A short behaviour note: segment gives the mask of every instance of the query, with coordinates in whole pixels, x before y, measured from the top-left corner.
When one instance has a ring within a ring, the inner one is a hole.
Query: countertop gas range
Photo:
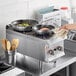
[[[52,61],[64,55],[65,55],[64,50],[64,39],[55,37],[53,36],[48,35],[44,36],[40,35],[36,35],[33,31],[27,32],[23,31],[25,32],[21,32],[13,30],[13,28],[9,25],[7,26],[6,27],[6,38],[10,40],[14,39],[12,38],[17,38],[21,41],[20,42],[18,49],[18,52],[24,55],[32,57],[41,61],[48,62]]]

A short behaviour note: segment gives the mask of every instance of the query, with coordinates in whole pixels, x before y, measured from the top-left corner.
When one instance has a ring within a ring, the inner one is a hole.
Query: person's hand
[[[72,30],[76,30],[76,24],[65,24],[67,25],[63,25],[60,27],[60,31],[61,29]]]
[[[59,30],[63,29],[66,29],[67,31],[67,25],[62,25],[59,29]]]

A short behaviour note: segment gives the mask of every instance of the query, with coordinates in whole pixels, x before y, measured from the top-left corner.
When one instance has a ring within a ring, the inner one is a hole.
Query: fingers
[[[66,25],[64,25],[60,27],[59,30],[64,29],[66,29],[67,31]]]
[[[66,25],[62,25],[59,29],[59,30],[63,29],[68,30],[71,28],[71,24],[64,24]]]
[[[76,24],[67,24],[60,27],[61,28],[68,30],[76,30]]]

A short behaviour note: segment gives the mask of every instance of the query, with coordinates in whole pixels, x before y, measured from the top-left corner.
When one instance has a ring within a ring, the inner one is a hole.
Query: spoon
[[[2,39],[1,42],[2,42],[2,46],[4,50],[7,50],[7,39]]]
[[[12,50],[16,50],[19,44],[19,39],[13,39],[11,43],[12,44],[11,48]]]
[[[7,51],[10,51],[11,45],[10,41],[7,41]]]

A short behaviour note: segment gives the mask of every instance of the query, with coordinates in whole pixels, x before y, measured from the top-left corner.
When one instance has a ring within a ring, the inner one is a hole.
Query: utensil
[[[7,50],[7,39],[2,39],[1,42],[2,42],[2,46],[4,50]]]
[[[17,39],[15,40],[16,44],[16,50],[19,45],[19,39]]]
[[[1,40],[3,49],[6,50],[5,43],[5,39],[3,39]]]
[[[10,51],[11,45],[10,41],[7,41],[7,51]]]
[[[17,31],[31,31],[32,30],[32,26],[38,24],[38,21],[31,19],[27,19],[23,20],[24,19],[20,20],[16,20],[12,22],[11,23],[12,28]],[[23,24],[24,23],[30,25],[28,26],[24,26],[26,27],[20,26],[19,25],[19,24]]]
[[[17,48],[19,44],[19,39],[13,39],[11,43],[12,44],[11,49],[13,50],[17,49]]]

